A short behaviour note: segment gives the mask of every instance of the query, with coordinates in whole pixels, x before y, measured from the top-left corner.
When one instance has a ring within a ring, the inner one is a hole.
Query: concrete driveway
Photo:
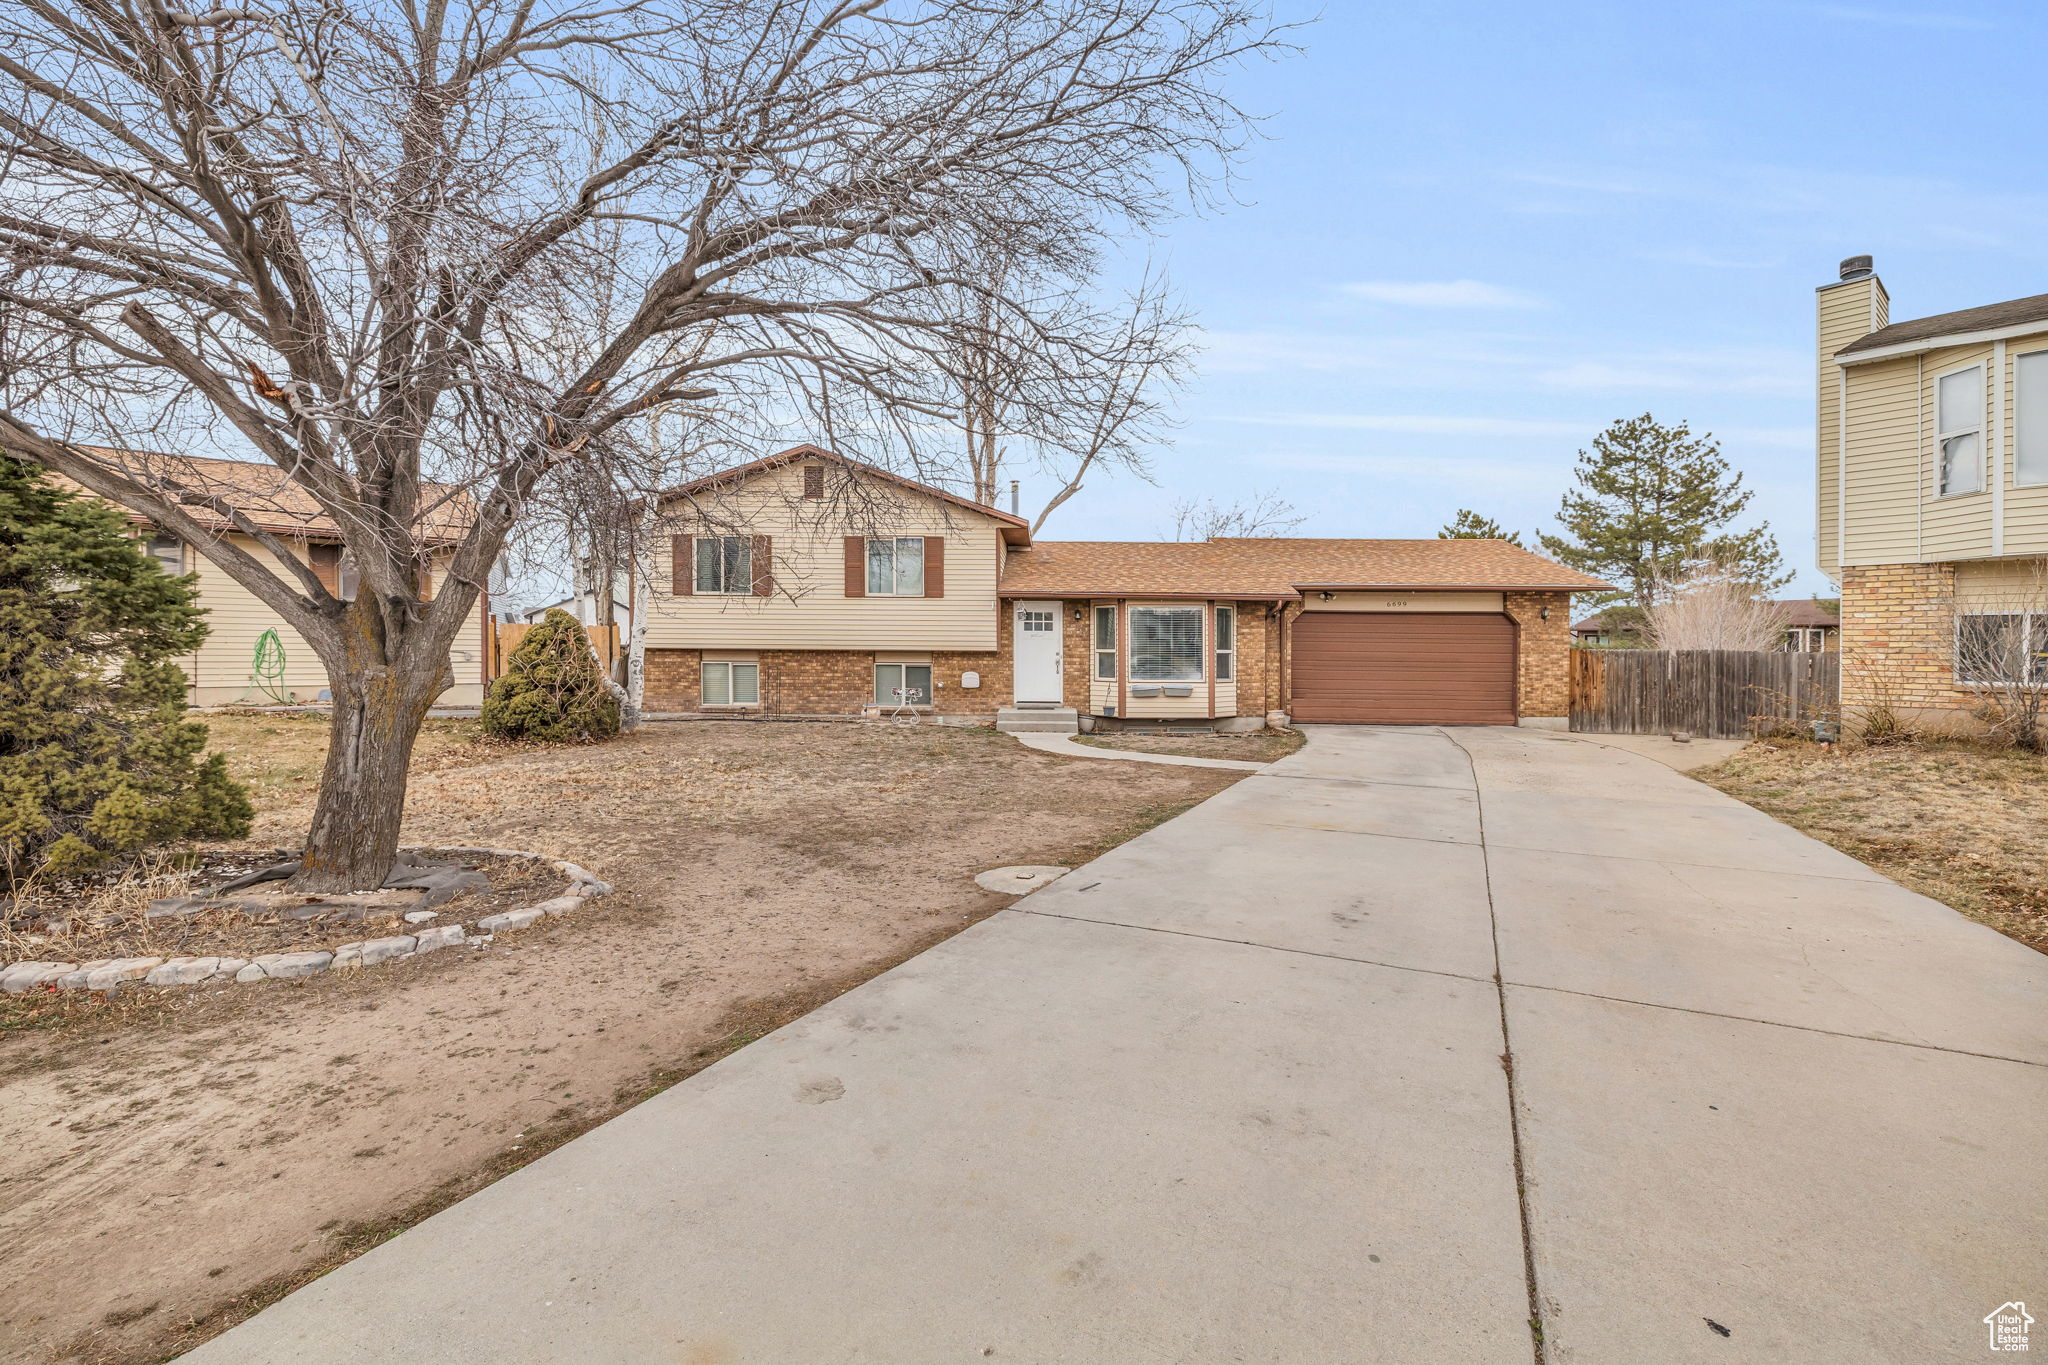
[[[718,1362],[731,1365],[1204,1362],[1555,1362],[1925,1362],[1984,1358],[1986,1313],[2020,1299],[2048,1323],[2048,960],[1646,758],[1527,730],[1312,729],[1309,747],[330,1274],[186,1358],[195,1362]]]

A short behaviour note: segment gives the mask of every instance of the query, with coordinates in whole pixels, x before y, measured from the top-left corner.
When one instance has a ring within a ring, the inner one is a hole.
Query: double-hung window
[[[1094,610],[1093,622],[1094,678],[1104,680],[1114,680],[1117,676],[1117,608],[1113,606],[1096,606]]]
[[[1983,485],[1984,370],[1981,364],[1941,376],[1936,383],[1936,408],[1937,494],[1944,497],[1982,491]]]
[[[1135,681],[1189,682],[1202,680],[1204,647],[1203,610],[1200,606],[1181,607],[1130,607],[1130,678]]]
[[[891,707],[900,705],[923,706],[932,704],[932,667],[928,664],[896,663],[877,663],[875,667],[875,701],[877,705]]]
[[[2016,355],[2013,363],[2014,455],[2014,483],[2024,485],[2048,485],[2048,349]]]
[[[754,662],[706,661],[702,667],[702,701],[705,706],[759,705],[759,664]]]
[[[868,595],[923,596],[925,591],[925,570],[924,537],[870,537],[866,542]]]
[[[1991,612],[1960,615],[1956,630],[1954,671],[1957,682],[1966,684],[2036,686],[2048,682],[2048,612]]]
[[[695,538],[694,591],[699,594],[751,594],[753,589],[752,538],[747,536],[701,536]]]
[[[168,535],[158,534],[148,537],[143,543],[144,552],[167,574],[178,575],[183,573],[183,543]]]
[[[1234,680],[1235,630],[1235,608],[1219,605],[1215,615],[1215,679],[1220,682]]]

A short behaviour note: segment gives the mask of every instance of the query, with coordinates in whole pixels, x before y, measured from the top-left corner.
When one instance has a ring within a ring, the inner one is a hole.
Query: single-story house
[[[1570,595],[1607,586],[1505,541],[1234,538],[1187,542],[1037,542],[1024,518],[814,446],[800,446],[662,493],[652,511],[661,529],[646,614],[646,705],[652,713],[854,717],[910,705],[941,720],[1046,724],[1089,717],[1103,726],[1162,721],[1257,729],[1270,721],[1566,726]]]
[[[1778,649],[1799,652],[1829,652],[1839,649],[1840,620],[1838,611],[1833,604],[1809,598],[1779,600],[1773,604],[1780,609],[1784,624]],[[1636,638],[1611,608],[1583,618],[1572,626],[1573,643],[1587,647],[1610,647]]]
[[[155,530],[146,517],[122,508],[148,552],[171,574],[194,574],[209,633],[196,652],[178,661],[187,675],[191,705],[262,704],[280,697],[314,703],[329,686],[325,671],[311,647],[275,612],[193,546]],[[309,565],[329,592],[346,599],[354,594],[354,569],[335,526],[308,494],[271,463],[143,452],[100,451],[110,461],[142,473],[162,472],[189,488],[218,495]],[[476,705],[482,700],[490,618],[489,602],[481,597],[449,652],[454,685],[438,699],[444,705]],[[437,592],[462,529],[468,503],[458,494],[444,501],[430,523],[427,569],[420,587],[423,600]],[[262,562],[274,563],[269,551],[208,508],[187,505],[192,516]],[[273,657],[259,670],[256,653],[265,630],[274,631],[282,659]],[[275,677],[258,676],[282,665]],[[56,482],[76,487],[53,473]]]

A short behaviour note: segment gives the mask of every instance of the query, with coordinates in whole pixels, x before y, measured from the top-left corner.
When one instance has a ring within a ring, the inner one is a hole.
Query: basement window
[[[759,664],[754,662],[706,661],[702,667],[702,704],[706,706],[750,706],[759,704]]]
[[[930,664],[878,663],[875,667],[875,703],[884,707],[930,705],[932,698],[932,668]]]
[[[1936,386],[1937,495],[1943,497],[1980,492],[1983,488],[1984,373],[1982,366],[1974,366],[1939,377]]]
[[[2048,612],[1969,613],[1958,618],[1955,641],[1955,677],[1958,683],[1997,686],[2038,686],[2048,682]]]

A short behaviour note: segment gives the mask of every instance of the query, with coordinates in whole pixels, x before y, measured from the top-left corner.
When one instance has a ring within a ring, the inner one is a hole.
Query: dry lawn
[[[510,749],[471,740],[462,726],[440,727],[415,779],[407,814],[408,840],[519,847],[573,856],[621,888],[591,911],[473,948],[312,980],[75,1000],[24,1023],[21,1007],[0,1002],[0,1360],[126,1362],[165,1359],[483,1184],[1009,902],[974,886],[972,874],[1005,863],[1077,863],[1232,783],[1231,771],[1108,763],[1040,754],[988,731],[811,724],[660,724],[602,747]],[[303,717],[215,718],[217,738],[265,802],[252,845],[290,844],[303,828],[320,723]]]
[[[1298,731],[1281,732],[1265,731],[1242,735],[1209,734],[1184,736],[1138,731],[1090,734],[1076,737],[1081,744],[1108,749],[1258,762],[1272,762],[1291,754],[1302,746],[1305,737]]]
[[[1895,880],[2039,950],[2048,952],[2048,758],[1957,742],[1925,741],[1911,745],[1824,750],[1810,743],[1752,744],[1725,762],[1690,774],[1882,871]]]

